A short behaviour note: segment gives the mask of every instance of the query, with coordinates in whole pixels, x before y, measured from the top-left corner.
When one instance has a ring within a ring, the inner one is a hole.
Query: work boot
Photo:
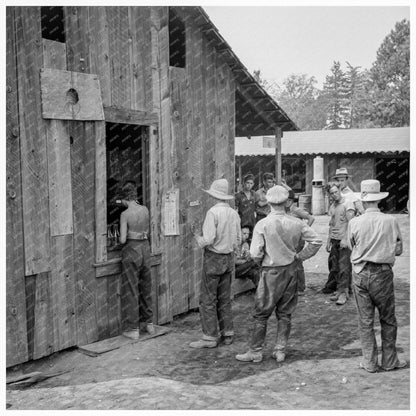
[[[396,369],[400,369],[405,367],[407,366],[407,362],[404,360],[398,360],[398,361],[394,367],[392,368],[386,368],[382,367],[383,370],[386,371],[391,371]]]
[[[156,332],[155,328],[153,324],[154,323],[149,323],[147,324],[146,325],[146,330],[149,335],[154,335]]]
[[[377,371],[377,367],[371,368],[366,367],[361,361],[359,364],[360,369],[363,369],[370,373],[376,373]]]
[[[125,331],[121,334],[126,337],[134,340],[138,340],[139,338],[139,329],[134,329],[126,331]]]
[[[248,362],[261,362],[263,357],[261,351],[254,351],[250,350],[243,354],[238,354],[234,357],[239,361]]]
[[[341,293],[338,298],[336,302],[337,305],[343,305],[347,302],[348,298],[346,294],[347,293]]]
[[[339,296],[338,292],[335,292],[328,298],[332,301],[337,301],[339,297]]]
[[[200,339],[200,340],[193,342],[192,342],[188,345],[192,348],[198,349],[209,348],[216,348],[217,346],[217,342],[213,340],[208,340]]]
[[[277,351],[273,351],[272,356],[272,357],[276,359],[276,363],[277,362],[279,363],[284,361],[286,356],[284,352],[280,350],[275,350]]]

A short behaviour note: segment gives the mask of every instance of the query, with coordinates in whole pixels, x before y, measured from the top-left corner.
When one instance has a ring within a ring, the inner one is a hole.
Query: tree
[[[346,62],[347,68],[345,75],[347,91],[348,109],[346,114],[345,125],[348,128],[359,128],[363,120],[363,110],[365,107],[367,100],[367,96],[365,93],[365,72],[361,71],[360,66],[354,67],[348,62]]]
[[[405,19],[400,22],[396,23],[395,27],[384,40],[377,52],[377,57],[369,72],[369,81],[367,85],[367,94],[371,97],[370,106],[368,113],[370,120],[376,125],[383,127],[392,126],[390,127],[408,126],[410,122],[410,22]]]
[[[348,107],[348,81],[346,76],[342,69],[339,61],[334,61],[333,65],[331,68],[331,75],[326,76],[326,80],[324,84],[324,92],[327,103],[327,129],[335,129],[347,127]]]

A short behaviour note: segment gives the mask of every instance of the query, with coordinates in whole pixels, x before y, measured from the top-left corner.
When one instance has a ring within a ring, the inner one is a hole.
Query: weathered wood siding
[[[234,76],[196,23],[183,14],[186,30],[186,68],[169,67],[169,7],[90,7],[64,6],[65,43],[42,39],[40,7],[8,7],[7,12],[7,361],[7,366],[42,357],[71,346],[94,342],[120,333],[120,253],[106,253],[106,198],[105,121],[46,120],[42,118],[40,71],[46,68],[98,75],[106,121],[149,126],[148,162],[150,175],[144,187],[150,194],[153,295],[155,324],[170,322],[174,316],[197,307],[202,266],[202,251],[196,245],[191,232],[191,224],[200,226],[211,203],[204,192],[215,178],[225,177],[234,185]],[[164,236],[163,201],[167,191],[179,188],[179,235]]]

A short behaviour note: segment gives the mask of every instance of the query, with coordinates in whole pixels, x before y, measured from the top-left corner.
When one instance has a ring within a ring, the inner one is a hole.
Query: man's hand
[[[340,241],[340,248],[348,248],[348,244],[347,243],[344,239]]]
[[[326,251],[329,253],[331,251],[332,245],[331,241],[329,239],[326,245]]]

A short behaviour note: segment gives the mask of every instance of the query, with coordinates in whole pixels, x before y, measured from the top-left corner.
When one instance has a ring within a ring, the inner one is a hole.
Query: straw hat
[[[346,168],[338,168],[340,169],[336,169],[336,171],[335,175],[331,178],[335,179],[340,177],[344,177],[349,178],[350,176]]]
[[[379,201],[385,198],[389,195],[389,192],[380,192],[380,183],[378,180],[370,179],[368,180],[363,180],[361,183],[361,193],[354,194],[362,201],[367,202]]]
[[[272,187],[267,191],[266,196],[267,202],[274,204],[280,204],[284,202],[288,199],[289,195],[289,193],[287,189],[280,185],[276,185]]]
[[[203,191],[207,193],[213,197],[217,199],[224,200],[229,200],[234,199],[234,196],[230,195],[228,195],[228,191],[229,185],[227,180],[225,179],[219,179],[213,181],[209,189],[207,190],[203,189]]]

